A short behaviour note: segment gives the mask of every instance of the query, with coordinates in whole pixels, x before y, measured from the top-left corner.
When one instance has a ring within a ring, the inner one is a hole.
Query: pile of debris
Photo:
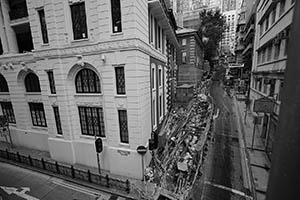
[[[165,144],[159,148],[156,154],[153,158],[150,166],[146,170],[145,174],[148,181],[156,184],[160,187],[166,190],[181,196],[187,196],[187,195],[195,181],[203,160],[202,158],[207,135],[209,131],[212,119],[213,107],[210,97],[202,93],[197,96],[186,109],[182,108],[176,108],[172,111],[164,128]]]

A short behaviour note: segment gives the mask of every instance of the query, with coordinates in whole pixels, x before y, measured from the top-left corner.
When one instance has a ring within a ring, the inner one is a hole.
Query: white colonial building
[[[170,20],[171,12],[167,9],[169,5],[159,0],[48,0],[41,1],[32,0],[1,0],[0,17],[0,25],[1,50],[0,61],[0,112],[9,119],[13,144],[39,150],[50,152],[51,157],[58,161],[71,164],[77,163],[97,168],[97,162],[95,148],[95,137],[102,137],[104,149],[100,156],[101,167],[112,173],[137,178],[142,178],[141,156],[135,151],[138,146],[143,145],[147,147],[152,132],[158,130],[170,107],[169,75],[173,62],[174,48],[178,46],[174,30],[177,25]],[[150,155],[146,154],[146,162],[150,161]],[[0,140],[5,141],[1,136]]]

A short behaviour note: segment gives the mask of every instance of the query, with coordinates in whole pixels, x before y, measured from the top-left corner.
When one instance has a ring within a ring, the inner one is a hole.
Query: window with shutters
[[[53,106],[54,115],[56,124],[57,132],[57,134],[62,135],[62,129],[60,117],[59,110],[58,106]]]
[[[49,42],[48,39],[47,27],[46,22],[44,9],[40,9],[39,11],[38,9],[39,20],[40,18],[40,24],[42,36],[43,43],[46,44]]]
[[[71,5],[70,6],[71,10],[71,14],[73,30],[73,34],[74,40],[83,39],[88,37],[86,20],[85,3],[83,2],[79,2],[81,3],[75,3]]]
[[[32,121],[33,126],[47,127],[47,125],[45,115],[43,103],[29,103],[29,105]]]
[[[81,69],[77,74],[75,80],[76,92],[79,93],[101,93],[100,81],[99,78],[95,72],[89,69]]]
[[[0,102],[2,111],[2,114],[5,116],[9,123],[16,123],[15,117],[13,109],[11,102]]]
[[[40,86],[39,79],[37,75],[33,73],[28,73],[30,74],[27,74],[25,78],[25,82],[26,92],[41,92]]]
[[[115,33],[122,32],[122,28],[121,13],[121,4],[120,0],[111,0],[111,6],[112,22],[112,28],[113,33]]]
[[[120,133],[120,137],[121,143],[129,143],[128,132],[128,128],[127,115],[127,111],[125,110],[118,110],[119,122]]]
[[[116,90],[117,94],[121,94],[122,95],[126,94],[125,85],[125,78],[124,67],[115,67],[116,84]]]
[[[79,114],[81,127],[82,135],[95,136],[105,137],[105,130],[103,113],[103,109],[100,107],[78,107],[79,109]]]

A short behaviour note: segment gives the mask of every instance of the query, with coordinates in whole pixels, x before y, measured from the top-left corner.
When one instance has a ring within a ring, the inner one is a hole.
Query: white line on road
[[[245,193],[238,190],[227,187],[222,185],[216,184],[213,183],[209,181],[205,181],[204,183],[210,185],[211,185],[218,188],[229,191],[233,193],[247,198],[248,199],[252,199],[254,198],[245,194]]]
[[[98,197],[102,200],[107,200],[109,199],[111,195],[107,195],[102,193],[97,192],[93,190],[88,189],[71,184],[59,179],[54,179],[52,182],[57,185],[62,186],[69,189],[86,194],[92,196]]]

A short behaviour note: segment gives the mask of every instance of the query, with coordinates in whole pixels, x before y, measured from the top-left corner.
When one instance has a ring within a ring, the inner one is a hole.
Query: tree
[[[212,11],[214,10],[203,10],[199,13],[200,17],[200,26],[198,31],[202,34],[204,38],[207,38],[205,43],[204,54],[204,59],[209,61],[209,62],[212,67],[212,58],[216,56],[216,53],[220,42],[222,38],[222,35],[226,28],[226,22],[225,17],[221,14],[220,10]]]

